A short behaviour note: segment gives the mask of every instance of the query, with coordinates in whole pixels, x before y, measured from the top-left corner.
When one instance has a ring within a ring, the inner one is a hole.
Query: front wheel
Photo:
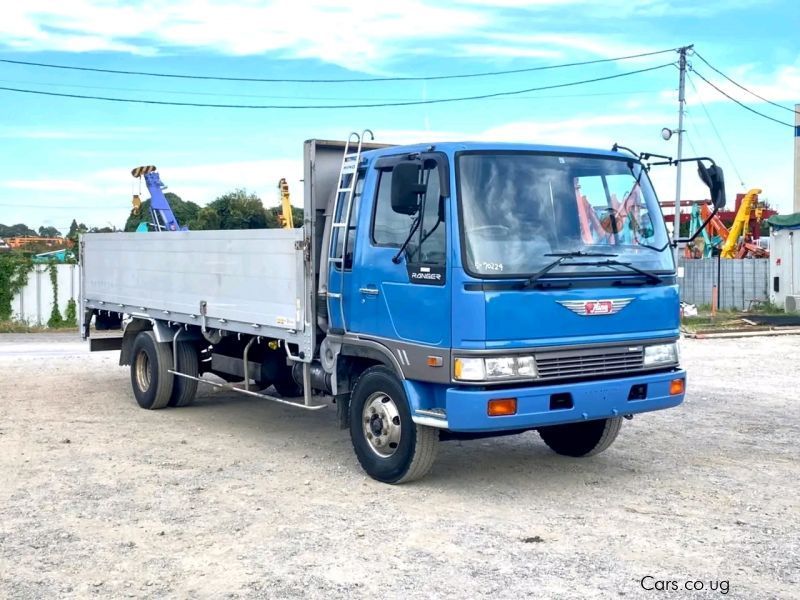
[[[402,384],[390,369],[384,366],[373,366],[364,371],[355,384],[350,398],[350,434],[355,453],[362,467],[372,478],[385,483],[398,484],[422,478],[432,467],[438,448],[439,433],[438,429],[415,424],[412,420],[408,403]]]
[[[561,455],[577,457],[593,456],[609,448],[619,434],[622,421],[621,417],[595,420],[543,427],[538,430],[544,442],[555,452]]]

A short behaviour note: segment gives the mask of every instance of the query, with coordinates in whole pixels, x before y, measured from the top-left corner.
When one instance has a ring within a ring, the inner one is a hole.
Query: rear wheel
[[[439,433],[438,429],[415,424],[412,420],[408,403],[402,384],[389,368],[382,366],[373,366],[364,371],[355,384],[350,401],[350,434],[355,453],[363,469],[373,478],[382,482],[395,484],[407,482],[423,477],[433,465],[438,448]]]
[[[621,428],[622,417],[595,420],[543,427],[539,428],[539,433],[544,442],[556,453],[567,456],[576,457],[593,456],[607,449],[614,442]]]
[[[160,409],[168,405],[173,390],[174,376],[168,372],[172,366],[172,354],[169,344],[157,342],[151,330],[138,332],[132,347],[131,379],[134,395],[140,407],[147,409]]]
[[[174,376],[174,380],[172,392],[168,404],[171,407],[181,407],[189,405],[194,399],[198,385],[198,381],[178,376]],[[198,378],[199,368],[198,354],[195,347],[191,342],[177,342],[177,371]]]

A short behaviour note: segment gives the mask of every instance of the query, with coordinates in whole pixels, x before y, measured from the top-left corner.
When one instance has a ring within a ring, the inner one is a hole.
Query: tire
[[[621,416],[613,418],[604,419],[550,426],[539,428],[539,435],[551,450],[561,455],[573,457],[583,457],[596,455],[610,447],[619,434],[622,422]]]
[[[156,342],[155,336],[151,330],[139,332],[133,342],[130,367],[133,392],[139,406],[145,409],[160,409],[167,406],[173,390],[174,376],[168,372],[172,367],[172,353],[169,344]]]
[[[407,398],[401,383],[392,370],[384,366],[373,366],[364,371],[355,383],[351,396],[349,407],[351,441],[356,455],[364,471],[372,478],[385,483],[396,484],[409,482],[423,477],[433,465],[438,449],[439,433],[438,429],[415,424],[412,420]]]
[[[178,376],[174,376],[174,380],[172,392],[168,404],[171,407],[182,407],[190,405],[195,397],[198,385],[197,381]],[[189,342],[179,342],[177,344],[177,370],[182,373],[198,378],[199,370],[199,357],[194,345]]]

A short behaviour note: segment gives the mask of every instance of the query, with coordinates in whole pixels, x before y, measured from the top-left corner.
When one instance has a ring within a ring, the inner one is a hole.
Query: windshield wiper
[[[653,273],[634,266],[631,263],[614,260],[604,260],[606,261],[577,263],[572,263],[572,264],[584,266],[593,266],[608,267],[619,266],[624,267],[646,278],[648,282],[655,284],[661,283],[661,278],[657,275]]]
[[[528,278],[522,285],[522,289],[527,289],[531,287],[541,278],[549,272],[557,267],[570,258],[593,257],[615,257],[619,255],[611,253],[588,252],[580,250],[552,253],[545,253],[544,256],[554,256],[558,258],[544,267],[539,271]]]
[[[549,256],[569,258],[576,257],[615,257],[619,255],[615,253],[610,253],[590,252],[579,250],[564,252],[547,253],[543,256]]]

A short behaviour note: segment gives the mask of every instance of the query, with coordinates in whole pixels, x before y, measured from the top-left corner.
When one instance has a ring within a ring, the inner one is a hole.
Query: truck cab
[[[442,438],[468,438],[537,430],[554,451],[578,457],[598,452],[612,443],[625,416],[675,406],[683,401],[686,376],[678,361],[679,298],[674,261],[661,211],[645,168],[639,160],[621,152],[511,144],[445,143],[376,149],[362,153],[349,214],[344,220],[345,203],[331,204],[328,225],[334,261],[321,260],[328,282],[321,281],[320,293],[327,297],[326,347],[341,357],[367,355],[382,362],[371,372],[384,387],[391,378],[395,394],[364,384],[363,373],[347,388],[351,434],[362,467],[381,480],[405,479],[414,452],[401,443],[406,435],[414,446],[421,434],[435,428]],[[406,459],[393,469],[391,459],[400,453]],[[347,222],[347,229],[330,227],[336,222]]]

